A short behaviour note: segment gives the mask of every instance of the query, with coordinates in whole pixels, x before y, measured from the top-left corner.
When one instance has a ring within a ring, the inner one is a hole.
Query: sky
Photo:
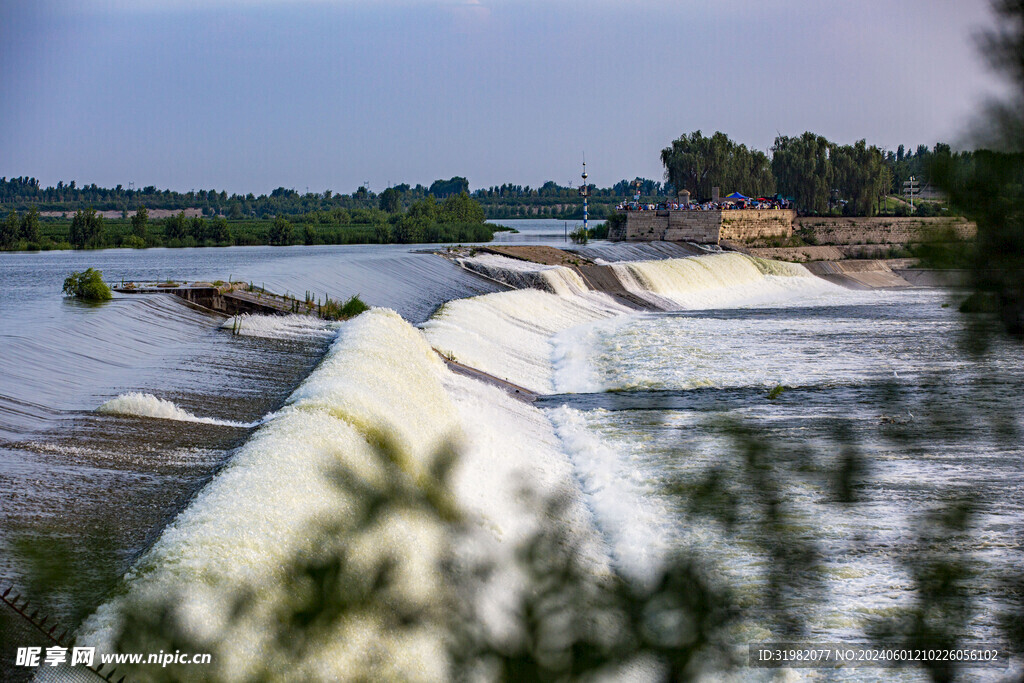
[[[45,186],[72,180],[87,184],[266,193],[277,187],[349,193],[365,182],[376,193],[389,186],[465,175],[474,189],[507,182],[537,187],[547,180],[577,185],[584,154],[591,182],[606,187],[623,178],[663,178],[659,152],[683,133],[723,131],[736,141],[766,152],[776,136],[813,131],[841,144],[863,139],[884,149],[959,140],[981,101],[1000,87],[975,49],[974,35],[992,21],[987,0],[783,0],[692,2],[517,0],[378,0],[374,2],[311,0],[3,0],[0,4],[0,176],[33,176]]]

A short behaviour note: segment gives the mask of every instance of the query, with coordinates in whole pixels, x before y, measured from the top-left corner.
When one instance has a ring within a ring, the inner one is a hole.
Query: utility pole
[[[910,176],[909,180],[903,182],[905,196],[909,196],[911,209],[915,208],[913,203],[914,195],[918,192],[916,176]]]
[[[587,182],[588,175],[586,169],[585,157],[584,156],[583,167],[583,171],[581,175],[583,183],[579,190],[579,194],[583,199],[583,226],[584,234],[587,235],[588,223],[588,204],[589,188]]]

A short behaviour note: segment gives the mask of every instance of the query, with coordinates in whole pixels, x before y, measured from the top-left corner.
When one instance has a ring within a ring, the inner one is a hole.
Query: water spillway
[[[452,481],[452,495],[471,520],[472,534],[457,546],[460,557],[491,557],[498,572],[481,608],[498,631],[516,621],[509,607],[523,584],[514,559],[516,546],[542,525],[565,525],[580,540],[589,567],[598,575],[610,567],[641,579],[654,575],[665,556],[681,546],[697,550],[752,606],[765,579],[765,559],[750,542],[726,536],[711,523],[684,517],[664,485],[680,475],[697,482],[709,467],[730,471],[731,446],[707,422],[723,415],[746,421],[774,445],[826,447],[832,425],[847,424],[868,453],[872,477],[860,505],[839,514],[820,483],[796,477],[787,485],[800,527],[815,530],[829,554],[823,568],[832,598],[801,603],[800,611],[820,638],[862,638],[872,620],[914,599],[906,571],[894,558],[900,538],[912,533],[916,513],[938,499],[952,482],[970,481],[988,511],[978,524],[980,544],[967,539],[960,548],[977,551],[981,567],[1019,566],[1020,550],[1009,541],[1010,530],[1022,519],[1020,449],[975,439],[969,450],[956,446],[957,425],[938,431],[916,451],[901,450],[883,437],[881,417],[911,418],[879,406],[881,391],[894,383],[915,403],[912,413],[935,398],[971,402],[973,368],[952,343],[958,322],[939,292],[851,292],[808,275],[804,268],[728,254],[657,262],[616,262],[609,266],[626,292],[672,311],[640,312],[562,271],[486,261],[491,277],[515,279],[531,288],[455,297],[416,322],[379,308],[333,328],[284,318],[246,318],[241,336],[214,331],[218,344],[286,349],[310,343],[324,354],[298,386],[289,386],[278,404],[251,415],[230,408],[246,403],[240,390],[200,402],[190,392],[117,384],[91,405],[109,405],[99,424],[197,431],[235,435],[209,476],[130,561],[120,596],[101,605],[79,634],[82,643],[108,644],[130,599],[182,592],[196,630],[220,629],[238,644],[226,653],[236,672],[255,671],[272,628],[257,618],[236,625],[226,624],[224,596],[240,585],[258,586],[263,598],[253,617],[271,614],[288,558],[314,541],[309,524],[350,519],[356,506],[323,475],[339,465],[372,483],[378,470],[367,436],[380,429],[421,467],[441,443],[457,443],[461,457]],[[379,676],[443,679],[447,672],[440,632],[427,628],[408,641],[390,636],[373,619],[349,623],[337,639],[314,651],[298,673],[324,676],[366,669]],[[411,600],[426,600],[449,589],[431,570],[429,560],[445,539],[421,519],[382,524],[377,546],[409,550],[402,588]],[[986,386],[1020,416],[1021,372],[1010,356],[997,358]],[[438,354],[540,394],[530,406],[489,385],[449,371]],[[565,514],[551,520],[520,493],[525,483],[540,491],[564,491],[570,502]],[[993,635],[1001,603],[989,588],[979,587],[982,608],[969,624],[970,635]],[[751,606],[741,642],[775,635]],[[198,363],[185,385],[207,386]],[[304,291],[302,277],[289,275],[292,291]],[[246,358],[257,373],[264,371],[255,354]],[[173,451],[177,459],[196,457],[193,451]],[[767,398],[776,385],[786,389],[778,398]],[[157,448],[145,458],[171,458]],[[259,395],[255,377],[245,394]]]

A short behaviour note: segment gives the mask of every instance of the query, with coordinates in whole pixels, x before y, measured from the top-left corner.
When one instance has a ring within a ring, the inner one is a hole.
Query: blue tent
[[[743,200],[750,199],[750,198],[739,193],[735,192],[726,196],[725,199],[730,199]]]

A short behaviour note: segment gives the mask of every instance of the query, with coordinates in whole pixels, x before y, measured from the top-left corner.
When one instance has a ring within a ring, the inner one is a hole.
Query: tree
[[[188,228],[189,232],[195,241],[201,244],[206,238],[206,231],[207,227],[205,219],[200,216],[194,216],[189,222]]]
[[[291,223],[282,215],[278,214],[274,220],[269,233],[269,243],[274,246],[283,246],[290,245],[292,241],[293,232]]]
[[[233,241],[228,222],[224,217],[220,216],[213,219],[210,230],[210,238],[219,245],[230,245]]]
[[[139,206],[136,212],[131,219],[131,226],[132,234],[143,240],[147,240],[147,233],[148,211],[145,206]]]
[[[451,195],[442,203],[438,212],[438,222],[445,223],[484,223],[485,217],[483,209],[477,201],[469,197],[467,193],[463,192],[456,195]]]
[[[29,211],[22,217],[19,234],[20,238],[30,243],[36,243],[39,239],[39,213],[36,207],[32,206]]]
[[[446,180],[435,180],[430,186],[427,192],[439,198],[443,198],[464,192],[468,194],[469,188],[468,180],[464,177],[456,176]]]
[[[102,240],[104,227],[102,215],[96,213],[92,207],[77,211],[72,220],[69,232],[69,241],[75,249],[98,248],[102,245]]]
[[[877,199],[888,183],[888,174],[881,151],[875,146],[868,147],[863,139],[850,146],[832,146],[830,156],[834,170],[835,186],[843,197],[849,200],[848,206],[850,215],[869,216],[874,215]]]
[[[14,245],[18,238],[20,225],[16,211],[11,209],[6,219],[0,225],[0,248],[9,249]]]
[[[688,190],[699,202],[711,198],[713,187],[719,187],[727,191],[739,191],[756,197],[775,193],[775,183],[767,156],[763,153],[732,141],[724,133],[718,132],[708,139],[698,130],[672,141],[671,146],[661,150],[661,160],[665,167],[665,178],[675,188]]]
[[[772,158],[771,167],[778,191],[788,197],[793,197],[797,208],[804,212],[812,214],[825,214],[828,210],[830,193],[833,183],[834,173],[830,156],[831,144],[826,138],[806,132],[798,138],[783,136],[777,137],[772,148]]]
[[[416,219],[420,219],[427,224],[432,223],[437,221],[437,213],[438,209],[434,195],[430,194],[425,199],[415,202],[411,205],[407,215],[411,218]]]
[[[101,271],[90,268],[83,272],[74,272],[66,278],[63,284],[63,294],[89,301],[102,301],[112,299],[111,289],[103,282]]]
[[[182,240],[188,236],[188,232],[184,210],[175,215],[165,218],[165,236],[168,241],[175,240]]]
[[[379,196],[379,206],[380,210],[390,213],[397,213],[400,209],[400,200],[399,193],[393,188],[388,188]]]

